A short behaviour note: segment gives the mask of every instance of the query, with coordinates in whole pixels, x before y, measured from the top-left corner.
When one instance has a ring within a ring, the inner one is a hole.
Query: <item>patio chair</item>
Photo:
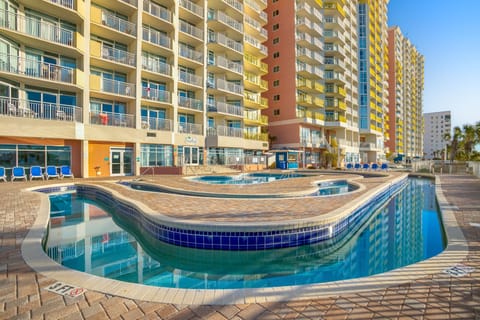
[[[65,166],[61,166],[60,173],[61,178],[67,177],[74,178],[74,176],[72,172],[71,171],[70,167],[67,165],[63,165]]]
[[[371,169],[376,171],[377,169],[378,171],[379,167],[377,163],[373,163],[371,167]]]
[[[50,178],[60,178],[60,175],[58,174],[56,166],[49,165],[51,166],[47,166],[45,174],[46,180],[48,180]]]
[[[25,173],[25,169],[26,168],[17,166],[12,168],[11,182],[18,179],[22,179],[26,181],[27,181],[27,176]]]
[[[0,180],[3,180],[5,182],[7,181],[7,177],[6,174],[5,169],[4,167],[0,167]]]
[[[369,170],[370,168],[370,167],[369,163],[364,163],[362,167],[363,170]]]
[[[388,171],[388,167],[389,168],[387,163],[382,163],[381,166],[381,170]]]
[[[351,163],[347,163],[346,165],[346,169],[349,170],[353,169],[353,164]]]
[[[356,170],[360,170],[361,168],[361,167],[360,163],[355,163],[354,168]]]
[[[30,181],[34,180],[32,179],[37,179],[39,178],[43,180],[44,180],[44,176],[42,173],[42,168],[39,166],[31,166],[30,171],[30,173],[29,178],[30,176]]]

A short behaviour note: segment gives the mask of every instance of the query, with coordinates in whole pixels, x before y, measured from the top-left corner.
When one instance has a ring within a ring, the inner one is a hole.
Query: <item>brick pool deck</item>
[[[58,181],[45,181],[0,183],[0,242],[0,319],[207,319],[412,319],[480,319],[480,179],[466,175],[437,175],[441,196],[438,202],[446,214],[447,234],[451,234],[448,253],[442,254],[434,262],[406,268],[401,272],[378,278],[369,278],[346,287],[330,285],[325,287],[325,291],[313,290],[286,290],[284,298],[274,301],[257,294],[253,300],[246,299],[236,304],[224,304],[212,297],[203,300],[205,304],[191,303],[185,298],[179,303],[162,303],[147,299],[145,293],[138,292],[138,298],[129,298],[90,288],[83,295],[74,298],[62,296],[43,289],[56,282],[60,276],[74,280],[76,273],[57,272],[46,266],[40,274],[29,266],[22,255],[22,245],[30,230],[34,228],[42,201],[40,195],[21,191],[26,188],[58,183]],[[269,192],[297,192],[300,185],[302,189],[311,182],[309,178],[290,179],[287,184],[271,184]],[[233,208],[232,199],[223,199],[223,205],[219,202],[208,207],[218,219],[234,219],[225,208]],[[463,265],[475,268],[471,272],[457,278],[442,271],[444,266],[455,265],[459,260]],[[323,204],[328,212],[336,204],[353,201],[369,188],[354,194],[336,198]],[[183,207],[189,209],[184,211],[188,217],[198,205],[184,197],[169,204],[173,208]],[[164,183],[177,188],[194,188],[177,177],[158,177]],[[286,199],[262,200],[272,202],[274,216],[278,217],[283,202],[284,209],[292,206]],[[75,179],[75,182],[92,182],[112,186],[107,181]],[[382,177],[364,179],[363,183],[380,183]],[[256,186],[245,192],[260,193]],[[251,219],[255,219],[258,209],[252,209]],[[305,203],[305,213],[309,212],[309,204]],[[457,223],[463,235],[455,228]],[[464,250],[464,245],[468,245],[468,252]],[[196,186],[203,190],[205,186]],[[266,289],[265,297],[270,293]],[[117,189],[123,193],[125,189]]]

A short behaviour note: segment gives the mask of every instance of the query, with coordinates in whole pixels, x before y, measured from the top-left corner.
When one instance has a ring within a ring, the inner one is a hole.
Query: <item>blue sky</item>
[[[441,0],[390,0],[388,8],[389,26],[397,25],[416,47],[419,52],[425,56],[424,112],[452,111],[452,126],[461,126],[465,124],[474,124],[480,120],[480,0],[457,0],[453,1]]]

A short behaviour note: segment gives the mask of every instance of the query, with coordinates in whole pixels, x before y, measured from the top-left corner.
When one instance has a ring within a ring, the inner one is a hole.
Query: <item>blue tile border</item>
[[[235,232],[228,228],[221,230],[223,226],[212,225],[210,230],[198,230],[206,228],[205,224],[199,225],[195,229],[195,224],[188,225],[184,222],[166,221],[161,221],[160,218],[154,219],[144,213],[133,204],[117,198],[108,190],[92,185],[85,185],[79,184],[75,185],[37,189],[36,191],[48,193],[71,191],[75,190],[80,195],[89,199],[100,201],[108,206],[124,218],[135,221],[154,238],[163,242],[178,246],[200,249],[221,250],[264,250],[300,246],[334,239],[338,235],[342,234],[350,229],[355,229],[369,218],[371,213],[383,206],[385,202],[407,185],[408,178],[405,177],[383,189],[366,202],[338,220],[328,224],[315,224],[303,227],[292,226],[284,229],[252,231],[246,228],[241,232],[242,226],[235,227]]]

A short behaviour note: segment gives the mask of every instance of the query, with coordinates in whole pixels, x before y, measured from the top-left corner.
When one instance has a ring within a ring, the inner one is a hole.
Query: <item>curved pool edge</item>
[[[21,250],[24,261],[37,272],[53,280],[60,281],[90,290],[131,299],[163,303],[199,305],[219,305],[289,301],[336,296],[343,294],[383,289],[413,281],[434,274],[442,272],[446,269],[462,262],[468,254],[468,245],[455,217],[453,208],[447,201],[437,180],[436,194],[447,238],[447,247],[443,252],[429,259],[405,267],[369,277],[318,284],[308,285],[250,289],[213,290],[161,288],[123,282],[104,278],[65,268],[49,258],[43,250],[42,241],[47,229],[49,214],[49,203],[47,194],[42,194],[37,218],[22,243]]]

